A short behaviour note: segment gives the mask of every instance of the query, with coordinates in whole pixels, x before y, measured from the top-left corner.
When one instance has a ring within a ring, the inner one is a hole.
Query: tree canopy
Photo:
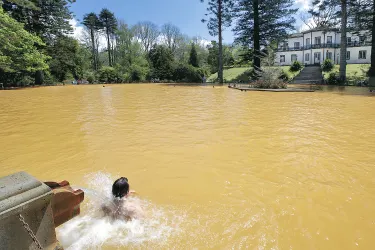
[[[0,71],[7,72],[35,72],[39,70],[44,70],[48,69],[47,59],[50,58],[39,51],[36,46],[40,47],[44,47],[45,45],[39,37],[31,34],[24,29],[24,25],[18,22],[12,18],[0,8]]]

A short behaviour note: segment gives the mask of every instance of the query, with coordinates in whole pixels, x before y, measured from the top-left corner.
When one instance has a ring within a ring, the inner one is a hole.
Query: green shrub
[[[279,79],[284,81],[288,81],[289,79],[289,75],[283,70],[282,70],[278,78]]]
[[[327,59],[326,59],[321,66],[323,72],[329,72],[333,69],[334,65],[332,61],[333,60]]]
[[[91,84],[93,84],[95,81],[95,76],[92,74],[91,74],[87,76],[87,81]]]
[[[281,80],[275,80],[271,82],[262,80],[258,80],[253,83],[254,88],[269,89],[286,89],[288,84]]]
[[[23,86],[28,86],[33,85],[35,80],[31,76],[27,75],[25,76],[23,76],[20,81],[20,84],[18,85]]]
[[[190,65],[186,65],[180,64],[174,70],[174,72],[173,77],[175,81],[182,82],[193,82],[195,83],[202,82],[203,75],[205,75],[204,69],[196,68]]]
[[[338,76],[334,73],[330,73],[326,81],[327,84],[330,85],[338,85],[340,82],[340,80]]]
[[[291,65],[289,70],[292,72],[296,72],[302,69],[302,66],[300,62],[298,61],[294,61],[292,65]]]
[[[58,82],[56,78],[48,71],[45,71],[44,74],[44,84],[47,85],[53,85]]]
[[[132,82],[131,81],[131,77],[129,73],[126,73],[122,75],[122,81],[126,83]]]
[[[135,82],[141,82],[145,81],[149,72],[148,73],[148,68],[137,65],[132,65],[130,69],[129,75],[130,79],[130,81]]]
[[[109,83],[117,82],[119,77],[117,71],[112,67],[104,66],[106,67],[102,67],[98,72],[98,77],[100,82],[104,82]]]

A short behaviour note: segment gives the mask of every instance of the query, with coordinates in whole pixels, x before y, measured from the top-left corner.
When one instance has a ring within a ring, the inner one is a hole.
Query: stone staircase
[[[323,79],[322,72],[320,66],[306,66],[300,73],[300,74],[293,79],[291,83],[294,84],[318,84],[323,83]]]

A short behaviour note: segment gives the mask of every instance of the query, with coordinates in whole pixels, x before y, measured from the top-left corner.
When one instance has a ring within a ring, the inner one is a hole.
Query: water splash
[[[111,201],[111,186],[114,179],[110,174],[99,172],[85,176],[89,188],[82,188],[85,192],[85,206],[80,216],[75,218],[61,226],[57,230],[59,240],[65,249],[99,249],[104,246],[127,247],[134,247],[148,245],[152,245],[163,246],[172,235],[177,235],[180,231],[180,225],[184,219],[184,216],[174,209],[159,207],[146,200],[139,198],[132,198],[143,210],[145,214],[144,218],[127,221],[123,219],[115,219],[104,216],[101,211],[101,206]]]

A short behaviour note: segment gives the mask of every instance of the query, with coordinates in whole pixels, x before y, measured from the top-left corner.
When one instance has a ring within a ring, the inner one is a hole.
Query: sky
[[[75,36],[79,36],[82,31],[82,25],[80,24],[84,15],[91,12],[99,13],[102,8],[107,8],[111,11],[114,12],[116,17],[124,21],[129,25],[133,25],[140,21],[150,21],[158,25],[159,27],[166,23],[170,22],[179,27],[182,33],[191,37],[198,36],[209,41],[215,39],[209,35],[209,34],[206,24],[202,23],[200,19],[205,18],[207,0],[203,3],[198,0],[77,0],[70,8],[76,18],[70,22],[75,28]],[[229,28],[223,33],[224,43],[232,43],[234,39],[233,34]],[[308,4],[310,0],[295,0],[295,6],[301,9],[307,8]],[[301,23],[297,22],[297,26],[301,25]],[[296,20],[300,19],[296,15]]]

